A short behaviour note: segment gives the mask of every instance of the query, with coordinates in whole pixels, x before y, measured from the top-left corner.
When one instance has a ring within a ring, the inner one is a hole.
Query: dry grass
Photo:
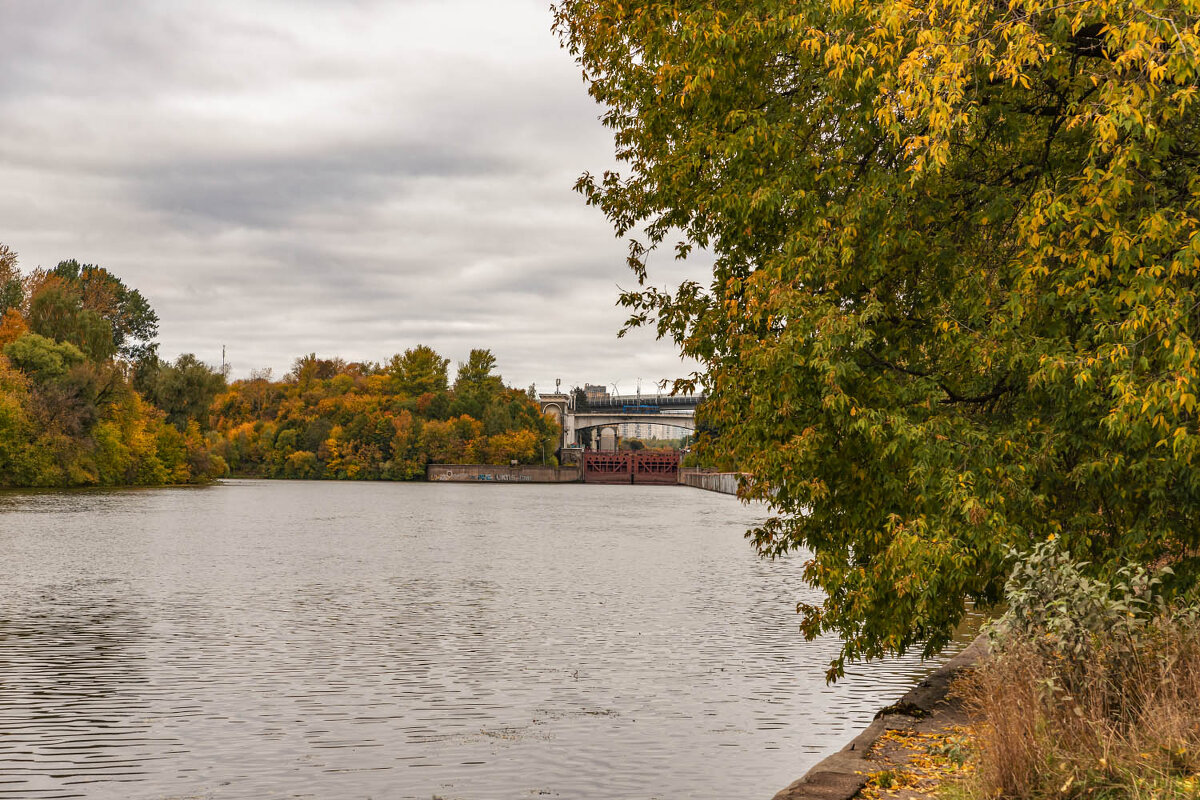
[[[1013,642],[958,685],[975,720],[974,771],[961,791],[973,798],[1174,798],[1200,800],[1200,632],[1194,622],[1158,621],[1146,627],[1135,639],[1111,637],[1097,641],[1091,651],[1078,658],[1068,658],[1030,642]]]

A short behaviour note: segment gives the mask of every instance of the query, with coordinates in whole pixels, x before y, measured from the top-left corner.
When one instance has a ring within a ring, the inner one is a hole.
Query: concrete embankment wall
[[[578,482],[582,480],[582,472],[580,467],[524,466],[470,465],[442,465],[432,464],[427,466],[426,477],[428,481],[435,482],[523,483],[563,483]]]
[[[685,469],[680,471],[679,482],[685,485],[709,491],[733,495],[737,493],[740,473],[733,472],[721,473]]]

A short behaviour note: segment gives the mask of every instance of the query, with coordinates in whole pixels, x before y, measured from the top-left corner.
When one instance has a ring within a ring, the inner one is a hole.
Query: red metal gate
[[[678,482],[680,454],[672,451],[615,451],[589,451],[584,454],[584,482],[616,484],[674,484]]]
[[[632,475],[630,469],[630,453],[625,451],[610,452],[596,451],[589,451],[584,454],[584,481],[592,483],[616,483],[627,484],[632,483]]]
[[[657,451],[641,451],[633,453],[633,482],[640,484],[677,484],[680,460],[679,453],[672,451],[667,452]]]

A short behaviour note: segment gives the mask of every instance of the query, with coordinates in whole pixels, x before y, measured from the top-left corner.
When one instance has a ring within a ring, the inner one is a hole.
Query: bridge
[[[539,402],[543,413],[552,416],[562,427],[561,448],[600,449],[596,441],[603,429],[613,429],[619,442],[619,426],[623,424],[639,424],[667,426],[690,432],[695,432],[695,409],[704,399],[703,395],[651,396],[641,394],[608,396],[588,399],[585,404],[577,403],[575,395],[563,393],[539,394]]]

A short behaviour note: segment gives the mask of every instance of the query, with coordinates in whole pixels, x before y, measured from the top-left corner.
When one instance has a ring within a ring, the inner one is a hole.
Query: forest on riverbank
[[[266,369],[237,382],[188,353],[168,362],[157,354],[158,318],[146,298],[105,268],[72,260],[22,274],[14,252],[0,244],[0,487],[65,487],[202,483],[229,474],[276,478],[402,480],[421,478],[427,463],[552,463],[558,435],[557,423],[542,415],[531,393],[505,386],[489,349],[474,349],[450,382],[449,360],[423,344],[378,363],[303,355],[279,381]]]
[[[448,378],[449,361],[422,344],[381,364],[348,363],[340,359],[321,359],[311,354],[299,359],[281,382],[262,374],[232,384],[214,398],[209,411],[215,437],[214,448],[235,474],[260,477],[406,480],[423,477],[427,463],[554,463],[559,431],[556,423],[541,413],[535,398],[527,391],[505,387],[500,376],[493,374],[496,360],[489,350],[475,349],[459,367],[453,385]]]

